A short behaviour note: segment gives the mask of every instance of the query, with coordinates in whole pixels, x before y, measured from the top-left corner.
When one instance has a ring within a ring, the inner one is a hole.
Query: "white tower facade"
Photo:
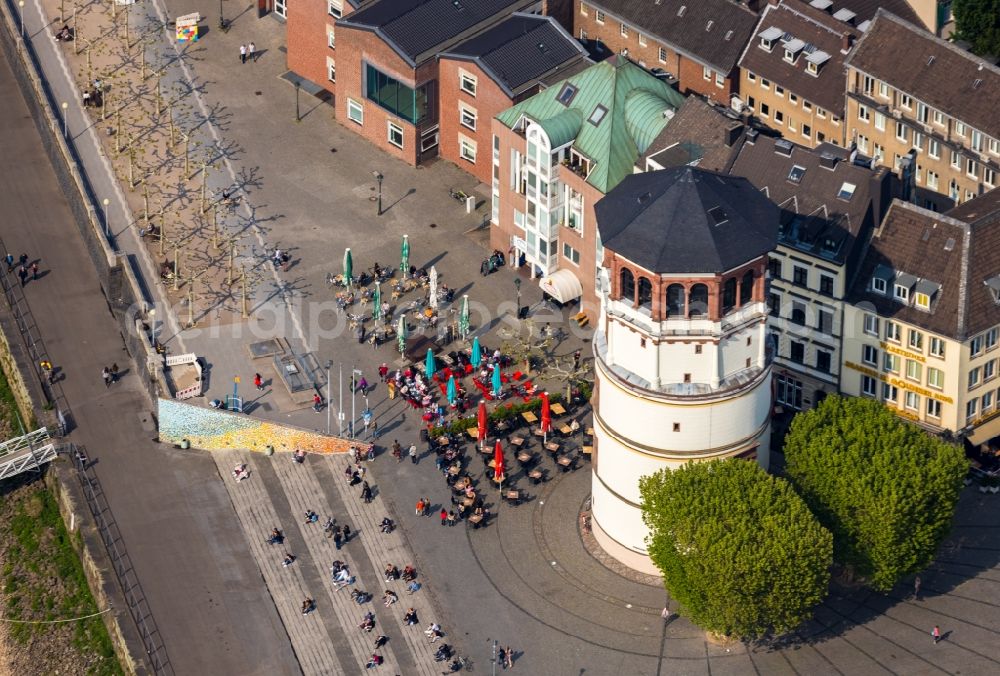
[[[766,343],[766,254],[775,247],[779,210],[745,180],[686,167],[630,176],[595,207],[604,247],[601,311],[595,338],[594,452],[592,470],[592,521],[595,538],[609,553],[633,568],[657,574],[646,553],[647,530],[641,519],[639,479],[664,468],[674,469],[688,462],[733,457],[754,459],[767,468],[772,401],[770,355]]]

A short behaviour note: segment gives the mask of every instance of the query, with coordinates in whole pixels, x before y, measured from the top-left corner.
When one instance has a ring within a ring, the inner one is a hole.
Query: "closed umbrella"
[[[432,351],[429,347],[426,354],[425,367],[425,373],[428,379],[432,378],[436,372],[435,359]]]
[[[463,341],[466,339],[470,328],[470,323],[468,299],[468,295],[466,293],[463,297],[462,305],[459,317],[459,333]]]
[[[438,274],[434,265],[429,272],[429,287],[430,305],[433,309],[438,307],[438,299],[437,295],[438,283]]]
[[[373,296],[372,318],[377,322],[382,319],[381,300],[381,296],[380,283],[376,285]]]
[[[493,370],[492,379],[493,393],[494,397],[499,397],[501,389],[502,383],[500,369],[499,364],[495,364]]]
[[[348,246],[345,250],[343,263],[345,283],[345,286],[350,286],[352,281],[353,266],[351,250]]]
[[[547,443],[547,433],[551,427],[551,419],[550,404],[547,391],[541,394],[541,428],[543,432],[543,443]]]
[[[485,401],[481,400],[479,405],[477,421],[477,439],[480,445],[480,448],[483,448],[485,439],[487,435],[487,414]]]
[[[407,328],[405,314],[400,315],[397,331],[398,349],[401,355],[405,354],[405,349],[407,337]]]
[[[505,467],[504,454],[499,438],[496,442],[494,453],[494,480],[500,483],[504,480]]]
[[[478,368],[482,362],[482,358],[481,349],[478,337],[475,337],[473,343],[472,348],[471,359],[471,363],[474,368]]]
[[[454,405],[457,398],[457,389],[454,377],[452,374],[449,378],[447,385],[447,398],[449,405]]]
[[[401,262],[400,269],[405,276],[409,268],[409,262],[410,248],[408,240],[408,235],[404,234],[401,249]]]

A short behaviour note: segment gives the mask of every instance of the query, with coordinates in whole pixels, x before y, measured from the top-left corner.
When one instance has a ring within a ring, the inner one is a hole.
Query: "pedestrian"
[[[409,456],[412,464],[417,464],[417,448],[415,444],[411,444],[408,451]]]
[[[394,400],[396,395],[396,383],[392,380],[388,380],[387,386],[388,396],[390,400]]]
[[[449,526],[452,527],[455,525],[457,517],[455,512],[453,509],[448,512],[447,521]]]
[[[411,626],[419,623],[419,621],[416,610],[414,608],[410,607],[404,615],[404,621],[407,626]]]
[[[22,253],[19,257],[19,264],[23,267],[27,267],[28,262],[29,258],[27,254],[26,253]]]
[[[30,267],[31,272],[33,281],[37,281],[38,277],[39,267],[37,262],[33,262]]]
[[[28,274],[28,272],[25,266],[21,265],[18,271],[18,275],[20,279],[20,283],[21,287],[25,286]]]
[[[932,630],[931,634],[935,645],[940,641],[941,637],[939,626],[935,625]]]
[[[254,62],[256,61],[256,51],[255,44],[251,41],[248,46],[248,56],[251,61]]]
[[[448,512],[442,507],[440,514],[440,525],[444,527],[447,523],[448,517]]]
[[[314,393],[313,402],[313,407],[316,412],[320,412],[322,405],[322,398],[318,393]]]
[[[255,387],[258,391],[262,391],[264,389],[263,380],[261,374],[255,373],[253,381]]]
[[[370,428],[371,432],[371,439],[378,439],[378,428],[377,421],[372,420]],[[371,452],[372,457],[369,459],[374,459],[374,447],[372,447],[372,454]]]
[[[444,465],[445,461],[443,455],[438,455],[435,460],[435,466],[438,471],[444,472]]]
[[[48,359],[44,359],[40,361],[39,365],[45,376],[46,383],[52,384],[54,381],[54,371],[52,363]]]
[[[513,652],[509,644],[505,649],[505,653],[504,668],[507,669],[512,668],[513,664]]]
[[[349,541],[351,534],[351,530],[348,524],[344,524],[342,528],[343,538],[343,543],[345,544]]]
[[[920,589],[921,585],[921,579],[919,575],[914,578],[914,598],[919,598]]]
[[[111,382],[111,373],[107,366],[102,369],[102,377],[106,386],[106,388],[110,386]]]
[[[343,538],[341,528],[339,526],[335,528],[333,536],[334,543],[337,550],[341,549]]]
[[[415,508],[415,515],[422,516],[424,512],[425,504],[421,497],[417,502]]]
[[[505,669],[505,664],[506,654],[504,646],[499,646],[497,650],[496,661],[501,667]]]
[[[378,372],[380,379],[383,383],[387,381],[388,369],[388,365],[384,362],[378,367]]]
[[[391,453],[397,460],[397,462],[401,462],[402,457],[401,452],[401,446],[398,441],[394,439],[392,445],[391,449]]]
[[[6,260],[8,268],[8,273],[12,272],[14,267],[15,259],[12,253],[8,253],[6,256]]]
[[[113,383],[118,382],[119,368],[116,362],[111,365],[110,371]]]
[[[296,558],[291,554],[286,552],[282,563],[283,567],[287,567],[293,563]]]
[[[361,496],[363,501],[367,504],[371,503],[373,498],[371,489],[367,481],[363,481]]]
[[[363,376],[359,380],[358,388],[364,396],[368,396],[369,385],[365,377]]]
[[[581,356],[581,352],[579,349],[574,352],[573,358],[574,360],[574,369],[578,369],[580,365]]]
[[[424,516],[430,517],[430,510],[431,504],[430,500],[426,497],[423,498],[424,506],[424,513],[423,511]]]
[[[240,58],[241,64],[245,64],[247,56],[247,49],[246,45],[240,44]]]

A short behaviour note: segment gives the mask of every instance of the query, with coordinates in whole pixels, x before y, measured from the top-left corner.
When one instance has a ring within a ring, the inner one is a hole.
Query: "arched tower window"
[[[640,276],[638,287],[638,305],[651,310],[652,304],[652,285],[649,279]]]
[[[635,293],[635,279],[632,271],[626,268],[623,268],[620,273],[620,296],[622,300],[630,303],[634,303]]]
[[[672,284],[667,287],[666,295],[667,317],[683,317],[686,311],[685,292],[685,288],[680,284]]]
[[[750,269],[744,274],[741,281],[739,298],[741,306],[748,304],[753,299],[753,291],[755,279],[755,275],[754,270]]]
[[[696,284],[691,287],[689,294],[689,317],[700,317],[708,314],[708,287],[704,284]]]
[[[729,278],[724,283],[722,297],[722,314],[724,315],[730,312],[736,305],[737,291],[737,280],[734,278]]]

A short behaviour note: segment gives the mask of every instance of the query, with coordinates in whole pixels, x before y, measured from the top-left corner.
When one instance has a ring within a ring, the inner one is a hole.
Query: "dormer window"
[[[807,67],[806,65],[807,72],[813,75],[818,75],[818,67],[816,63],[811,62],[807,62]]]
[[[924,293],[918,292],[915,295],[914,303],[919,309],[928,310],[930,309],[930,296]]]
[[[877,277],[872,279],[872,289],[877,292],[882,294],[886,294],[887,284],[887,280],[878,278]]]
[[[922,278],[916,285],[913,296],[915,307],[921,310],[930,312],[931,302],[940,289],[940,285],[934,282]]]
[[[909,297],[909,288],[900,284],[894,284],[894,298],[901,301],[905,303]]]
[[[894,276],[894,271],[886,265],[879,264],[875,268],[871,285],[872,290],[883,295],[888,295],[888,287]]]
[[[768,52],[772,51],[775,41],[783,36],[784,32],[780,29],[772,26],[758,34],[760,41],[760,47]]]
[[[806,70],[810,75],[818,76],[819,71],[826,62],[830,60],[831,55],[819,49],[813,51],[805,56],[806,64]]]
[[[773,40],[769,40],[761,37],[760,46],[761,48],[767,50],[765,51],[771,52],[773,48]]]
[[[794,64],[799,54],[805,46],[805,44],[801,39],[794,38],[784,43],[784,60],[789,63]]]
[[[911,296],[911,291],[919,279],[915,276],[902,272],[897,272],[893,286],[893,298],[901,303],[908,304]]]

